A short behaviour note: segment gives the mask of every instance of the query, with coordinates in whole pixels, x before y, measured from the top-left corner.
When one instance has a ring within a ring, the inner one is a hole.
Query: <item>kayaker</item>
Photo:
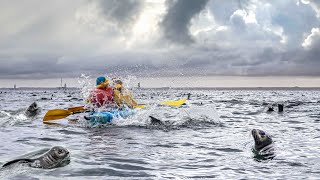
[[[122,81],[118,79],[116,79],[112,81],[115,84],[113,90],[114,96],[114,100],[119,106],[123,104],[127,105],[128,107],[133,108],[133,107],[138,105],[137,103],[132,97],[131,93],[130,93],[124,89]]]
[[[90,94],[88,100],[89,103],[92,103],[93,106],[98,107],[104,107],[109,108],[107,107],[112,107],[116,106],[116,104],[114,100],[113,88],[110,86],[109,87],[109,82],[105,77],[101,76],[96,79],[96,87]]]

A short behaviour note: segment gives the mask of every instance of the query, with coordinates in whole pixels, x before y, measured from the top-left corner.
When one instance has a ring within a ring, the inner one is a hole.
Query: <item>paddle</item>
[[[133,106],[133,108],[137,109],[141,109],[146,107],[146,105],[144,104],[140,104],[136,106]]]
[[[80,107],[74,107],[66,109],[68,110],[61,109],[57,109],[49,110],[45,115],[43,119],[43,121],[47,121],[60,119],[68,117],[69,115],[81,113],[88,111],[82,106],[78,106]],[[178,107],[182,105],[182,104],[186,102],[186,100],[185,98],[180,100],[175,100],[163,101],[158,104],[165,105],[166,105],[174,107]],[[134,106],[134,108],[144,108],[147,106],[143,104],[140,105]]]
[[[79,111],[73,112],[68,110],[60,109],[52,109],[54,110],[49,110],[45,115],[43,119],[43,121],[55,120],[64,118],[69,116],[70,115],[84,112],[86,111]]]
[[[83,112],[87,110],[83,107],[85,106],[80,106],[76,107],[69,108],[66,110],[73,112]]]
[[[171,106],[175,107],[179,107],[186,102],[187,99],[185,97],[184,99],[178,100],[173,100],[163,101],[158,104]]]
[[[163,101],[159,103],[161,105],[165,105],[175,107],[179,107],[184,103],[185,103],[187,99],[185,97],[184,99],[178,100],[171,100]],[[143,104],[139,104],[141,105],[134,106],[134,108],[144,108],[148,105]]]
[[[60,119],[67,117],[70,115],[80,113],[85,112],[88,110],[83,107],[85,106],[80,106],[76,107],[68,108],[67,110],[61,109],[57,109],[49,110],[45,115],[43,119],[43,121],[46,121]]]

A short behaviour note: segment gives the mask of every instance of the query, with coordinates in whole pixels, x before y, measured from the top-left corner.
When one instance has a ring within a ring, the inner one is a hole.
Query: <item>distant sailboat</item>
[[[67,84],[65,81],[63,86],[63,79],[61,78],[60,82],[60,86],[56,88],[63,90],[67,90],[68,88],[67,89]]]
[[[65,83],[63,87],[63,81],[61,77],[60,87],[58,89],[66,90],[67,88],[67,84]]]

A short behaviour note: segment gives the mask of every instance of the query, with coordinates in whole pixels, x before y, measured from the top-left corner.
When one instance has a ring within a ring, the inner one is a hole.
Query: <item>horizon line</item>
[[[201,90],[222,89],[288,89],[292,90],[297,89],[297,90],[306,89],[319,89],[320,91],[320,87],[309,87],[289,86],[267,86],[263,87],[255,86],[248,86],[246,87],[236,86],[234,87],[139,87],[141,88],[136,87],[128,88],[131,89],[178,89],[185,90],[183,89],[197,90]],[[12,88],[4,87],[0,87],[0,90],[18,90],[37,89],[59,90],[78,89],[82,89],[79,87],[69,87],[65,88],[57,87],[20,87]]]

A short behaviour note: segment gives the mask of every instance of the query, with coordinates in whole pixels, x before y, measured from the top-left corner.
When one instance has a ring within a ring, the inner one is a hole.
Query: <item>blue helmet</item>
[[[102,76],[101,76],[97,78],[96,81],[96,85],[100,85],[102,83],[106,81],[106,78]]]

